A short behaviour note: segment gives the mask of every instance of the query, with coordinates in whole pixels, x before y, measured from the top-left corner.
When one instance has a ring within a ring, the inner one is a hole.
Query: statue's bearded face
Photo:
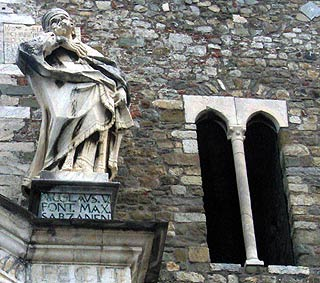
[[[74,32],[74,25],[72,20],[68,15],[62,14],[58,14],[56,15],[50,19],[49,26],[50,27],[49,29],[58,36],[63,36],[67,37],[71,36]]]

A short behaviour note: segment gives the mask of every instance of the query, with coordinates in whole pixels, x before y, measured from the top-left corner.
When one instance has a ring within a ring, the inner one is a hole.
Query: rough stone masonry
[[[136,126],[126,135],[120,151],[118,180],[122,183],[115,218],[123,220],[169,220],[169,229],[159,282],[220,282],[224,283],[249,282],[320,282],[320,202],[319,89],[319,70],[320,18],[311,19],[299,9],[308,2],[304,0],[278,1],[237,0],[229,1],[177,0],[165,1],[127,0],[107,1],[77,0],[38,1],[32,0],[0,0],[0,193],[19,203],[26,204],[19,185],[32,160],[41,120],[41,112],[25,79],[12,62],[6,60],[6,52],[10,35],[5,33],[8,24],[21,25],[37,25],[45,11],[55,6],[66,9],[80,26],[83,41],[117,62],[127,75],[132,97],[131,112]],[[246,274],[239,265],[210,263],[206,239],[206,221],[203,206],[199,157],[194,143],[196,139],[195,128],[185,124],[182,95],[223,96],[287,100],[289,127],[280,132],[280,146],[283,162],[294,252],[298,267],[268,266],[259,274]]]

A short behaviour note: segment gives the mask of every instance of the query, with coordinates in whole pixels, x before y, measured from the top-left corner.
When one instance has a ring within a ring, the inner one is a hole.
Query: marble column
[[[258,259],[256,242],[254,228],[249,187],[247,175],[247,171],[246,166],[244,148],[244,137],[245,128],[237,126],[235,127],[230,127],[229,129],[228,138],[231,139],[232,145],[235,168],[237,184],[239,200],[241,216],[243,234],[246,253],[246,261],[245,265],[246,269],[251,267],[252,271],[254,266],[262,266],[265,264]]]

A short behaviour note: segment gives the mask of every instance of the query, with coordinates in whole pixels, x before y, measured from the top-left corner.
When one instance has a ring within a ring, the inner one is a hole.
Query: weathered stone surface
[[[182,101],[178,100],[156,100],[151,103],[156,107],[157,107],[161,109],[181,110],[183,109],[183,106]]]
[[[176,110],[165,110],[161,112],[160,117],[160,121],[165,122],[177,123],[185,121],[184,120],[184,116],[182,111]]]
[[[292,224],[293,243],[298,263],[313,266],[319,266],[319,246],[317,242],[319,207],[320,170],[319,135],[319,72],[318,68],[319,24],[318,17],[311,20],[298,10],[309,1],[275,1],[238,0],[234,1],[179,0],[158,2],[153,0],[113,1],[59,0],[57,6],[66,8],[81,24],[83,39],[91,46],[98,49],[121,66],[129,79],[132,101],[131,111],[135,117],[135,128],[126,135],[121,149],[120,180],[122,185],[118,200],[117,219],[123,220],[142,219],[171,221],[167,236],[164,260],[159,283],[179,282],[174,274],[178,271],[199,273],[209,282],[209,275],[221,275],[230,283],[277,283],[316,283],[319,278],[310,271],[312,275],[270,273],[265,269],[259,274],[249,275],[238,265],[211,264],[213,270],[207,270],[209,264],[189,262],[188,247],[206,245],[206,222],[174,222],[175,213],[199,213],[203,207],[201,185],[183,183],[190,177],[200,176],[200,167],[195,146],[196,137],[172,136],[172,132],[197,131],[195,122],[200,112],[194,111],[201,103],[202,111],[215,108],[219,113],[244,112],[218,100],[212,102],[214,96],[232,101],[236,98],[243,98],[278,101],[283,99],[288,108],[289,127],[281,129],[280,150],[284,156],[282,165],[285,187],[289,203],[289,214]],[[24,118],[25,127],[20,128],[21,118],[6,118],[7,124],[0,122],[0,134],[8,127],[8,134],[3,133],[1,142],[11,142],[13,151],[6,146],[0,153],[0,174],[4,174],[0,186],[1,193],[17,201],[20,197],[20,180],[27,170],[34,153],[34,146],[29,151],[19,151],[15,143],[34,143],[37,139],[41,118],[36,106],[30,99],[32,93],[21,73],[14,64],[2,64],[0,68],[0,106],[30,107],[30,118]],[[0,0],[1,11],[0,19],[4,15],[30,15],[39,24],[40,17],[53,4],[30,0]],[[167,271],[167,262],[178,264],[179,270]],[[196,98],[183,109],[184,96],[192,97]],[[3,26],[0,24],[0,54],[3,44]],[[231,124],[238,122],[222,115],[223,119]],[[183,115],[190,120],[186,125]],[[14,120],[15,126],[8,121]],[[18,17],[11,22],[22,19]]]
[[[239,15],[233,15],[233,20],[236,24],[237,23],[243,24],[248,22],[247,19]]]
[[[171,133],[172,136],[180,139],[197,139],[197,136],[196,131],[184,131],[176,130]]]
[[[204,282],[205,280],[205,279],[201,274],[193,272],[188,272],[180,271],[176,273],[176,279],[183,282]]]
[[[210,269],[213,271],[221,271],[236,272],[240,272],[241,266],[240,264],[229,264],[215,263],[211,263],[210,265]]]
[[[41,29],[41,26],[30,26],[22,25],[4,24],[4,53],[5,63],[15,63],[16,61],[18,46],[21,42],[27,41],[38,35]],[[20,19],[18,23],[29,24],[33,24],[34,20],[30,16],[26,16],[20,15]],[[11,17],[18,20],[16,17],[11,15]]]
[[[227,279],[223,276],[218,274],[213,274],[215,275],[209,275],[208,278],[208,282],[213,283],[227,283]]]
[[[33,17],[29,15],[8,14],[3,14],[0,19],[0,23],[4,23],[19,24],[24,24],[31,25],[35,24],[35,21]]]
[[[183,184],[188,185],[201,185],[202,183],[201,176],[182,176],[181,180]]]
[[[185,186],[177,185],[173,185],[172,187],[171,185],[171,190],[172,194],[177,195],[185,195],[186,193],[186,188]]]
[[[295,192],[299,192],[308,193],[308,186],[305,184],[294,184],[290,183],[289,185],[288,183],[288,187],[290,191]]]
[[[209,254],[209,249],[206,247],[189,247],[188,255],[189,257],[190,262],[208,262],[210,261]]]
[[[227,276],[228,280],[228,283],[238,283],[239,281],[237,276],[233,274]],[[274,282],[273,282],[272,283],[276,283]],[[272,282],[268,282],[270,283]]]
[[[0,106],[17,106],[19,102],[19,99],[16,97],[14,97],[6,95],[1,95],[0,98]]]
[[[319,7],[314,3],[310,1],[304,5],[300,7],[300,11],[303,13],[311,20],[316,17],[319,17],[320,15],[320,7]]]
[[[98,9],[101,10],[110,10],[111,8],[111,1],[95,1],[95,5],[96,4]]]
[[[174,153],[170,154],[166,154],[163,156],[166,163],[167,163],[170,165],[195,165],[199,164],[199,159],[197,155],[195,154],[185,154]]]
[[[118,279],[120,276],[122,283],[127,283],[131,282],[130,273],[130,268],[124,268],[123,269],[117,268],[108,268],[96,266],[89,266],[61,265],[52,265],[49,264],[45,265],[35,264],[31,266],[30,276],[31,280],[36,283],[41,282],[45,280],[49,280],[52,282],[56,282],[62,280],[69,282],[74,282],[86,280],[86,278],[90,278],[90,282],[94,283],[98,282],[102,280],[112,283],[119,283]]]
[[[20,130],[25,124],[25,122],[23,120],[19,119],[8,119],[2,120],[1,118],[0,123],[0,141],[8,141],[13,139],[14,135],[15,132]]]
[[[309,150],[305,145],[301,144],[293,144],[291,145],[285,145],[283,148],[283,152],[285,155],[294,156],[308,156],[310,154]]]
[[[293,227],[299,229],[316,230],[318,226],[317,223],[313,222],[299,221],[295,221],[293,226],[295,226]]]
[[[0,151],[15,152],[20,152],[18,151],[25,152],[33,152],[34,150],[34,143],[30,142],[23,142],[19,143],[15,142],[10,143],[8,142],[4,142],[0,143]]]
[[[178,222],[205,222],[206,220],[206,218],[205,214],[199,213],[175,213],[174,218],[175,221]]]
[[[167,270],[170,271],[179,271],[180,269],[179,265],[173,262],[167,262],[166,265]]]
[[[298,274],[309,275],[310,273],[310,271],[308,267],[294,266],[282,266],[278,265],[278,266],[273,265],[269,265],[268,267],[268,271],[271,273],[280,274]]]
[[[293,205],[304,205],[309,206],[315,204],[315,199],[310,195],[298,194],[300,195],[295,195],[291,194],[289,200],[290,198],[290,203]]]
[[[15,118],[19,119],[30,118],[30,108],[26,107],[20,107],[4,106],[0,106],[0,119],[3,118]]]

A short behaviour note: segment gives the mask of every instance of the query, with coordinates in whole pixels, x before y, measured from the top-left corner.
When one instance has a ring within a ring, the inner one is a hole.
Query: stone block
[[[173,185],[172,187],[171,185],[171,190],[172,194],[177,195],[185,195],[186,193],[186,188],[185,186],[177,185]]]
[[[198,118],[199,113],[207,109],[215,109],[217,112],[222,114],[225,118],[227,122],[233,125],[237,123],[236,118],[236,113],[234,105],[234,99],[230,97],[211,97],[203,96],[187,95],[183,96],[185,110],[186,122],[189,123],[195,123]]]
[[[201,176],[182,176],[181,181],[183,184],[188,185],[196,185],[201,186],[202,184],[202,180]]]
[[[318,228],[318,224],[315,222],[299,221],[294,221],[293,225],[295,229],[301,229],[312,230],[316,230]]]
[[[5,106],[0,106],[0,118],[14,118],[21,119],[30,118],[30,108],[28,107],[23,107]]]
[[[8,14],[2,14],[0,18],[0,23],[20,24],[27,25],[33,25],[35,24],[35,20],[29,15]]]
[[[0,84],[13,85],[17,85],[17,81],[14,77],[13,79],[10,75],[4,75],[0,74]],[[1,49],[0,47],[0,52],[2,52]],[[1,54],[0,56],[0,61],[1,59]]]
[[[25,123],[22,119],[1,119],[0,122],[0,141],[10,141],[14,137],[14,133],[24,127]],[[1,112],[1,108],[0,106],[0,110]]]
[[[236,272],[240,272],[241,268],[241,265],[239,264],[233,264],[215,263],[211,263],[210,266],[210,270],[213,271],[219,271]]]
[[[175,249],[174,252],[174,256],[176,260],[176,261],[181,262],[186,262],[188,257],[186,249],[182,249],[178,248],[179,249]]]
[[[15,97],[9,96],[2,94],[0,97],[0,106],[17,106],[19,102],[19,98]]]
[[[198,153],[198,144],[197,140],[184,140],[182,141],[183,145],[183,151],[186,153]]]
[[[301,156],[306,156],[310,155],[310,151],[309,151],[308,147],[302,144],[292,144],[290,145],[285,145],[282,150],[285,155],[292,156],[300,157]]]
[[[197,135],[196,131],[184,131],[176,130],[171,133],[172,136],[180,139],[197,139]]]
[[[177,222],[185,223],[192,222],[206,222],[206,218],[205,214],[201,213],[175,213],[174,216],[174,220]]]
[[[111,2],[112,1],[95,1],[96,4],[98,9],[101,10],[110,10],[112,9]]]
[[[26,0],[0,0],[0,3],[6,3],[10,4],[17,3],[22,4],[26,3]]]
[[[311,20],[312,20],[316,17],[319,17],[320,15],[320,9],[314,2],[310,1],[300,7],[300,11],[305,15]]]
[[[163,157],[166,163],[167,163],[170,165],[177,165],[181,166],[186,165],[199,165],[199,158],[197,154],[188,154],[176,153],[173,153],[169,154],[164,154]]]
[[[183,105],[182,101],[178,100],[166,100],[160,99],[152,102],[152,104],[156,107],[160,108],[161,109],[177,110],[181,110],[183,109]]]
[[[178,123],[180,123],[184,122],[184,116],[183,111],[177,110],[165,110],[160,113],[160,121],[165,122]]]
[[[13,64],[0,64],[0,72],[1,76],[6,75],[12,75],[20,77],[22,77],[24,76],[20,70],[17,65]]]
[[[7,175],[14,175],[16,176],[25,175],[27,171],[29,168],[29,164],[25,164],[18,158],[18,154],[14,154],[13,152],[1,152],[1,147],[2,143],[0,143],[0,174]]]
[[[294,235],[293,243],[294,242],[306,244],[315,245],[320,245],[320,234],[318,230],[318,232],[306,230],[298,229],[296,229]]]
[[[96,283],[101,282],[116,283],[120,282],[118,278],[121,278],[121,283],[131,283],[130,267],[126,267],[122,269],[118,268],[98,266],[94,266],[68,265],[46,264],[33,264],[30,269],[29,274],[31,281],[36,283],[45,282],[87,282]]]
[[[288,185],[289,191],[294,192],[301,192],[308,193],[308,185],[306,184],[297,184],[289,183]]]
[[[208,283],[227,283],[227,279],[223,276],[219,274],[215,274],[213,275],[209,275],[208,278]]]
[[[314,166],[319,167],[320,167],[320,157],[315,157],[314,156],[313,161]]]
[[[191,46],[187,48],[186,53],[186,54],[196,56],[202,57],[200,56],[205,56],[207,52],[207,50],[206,46],[198,45],[196,46]]]
[[[30,142],[10,142],[12,143],[7,142],[4,142],[0,143],[0,152],[33,152],[34,150],[34,143]]]
[[[247,19],[239,15],[232,15],[233,17],[233,22],[243,24],[248,22]]]
[[[189,247],[188,253],[189,261],[192,262],[209,262],[210,260],[209,253],[209,249],[206,247]]]
[[[174,271],[178,271],[180,270],[180,266],[177,264],[171,261],[170,261],[166,263],[166,269],[171,272]]]
[[[308,267],[296,266],[291,266],[273,265],[269,265],[268,268],[268,272],[271,273],[275,274],[279,274],[302,275],[308,275],[310,274],[310,270]]]
[[[265,100],[255,99],[235,98],[235,106],[237,110],[237,114],[238,124],[242,125],[246,125],[249,118],[255,113],[263,111],[263,112],[267,113],[270,118],[274,123],[276,127],[288,127],[287,106],[286,101],[282,100]]]
[[[176,43],[180,43],[186,45],[191,44],[193,41],[191,36],[184,34],[174,33],[170,33],[169,36],[169,42],[171,45],[175,45]]]
[[[11,24],[4,24],[4,53],[5,63],[15,63],[16,61],[18,46],[21,42],[27,41],[37,36],[42,29],[40,25],[26,26],[20,24],[33,24],[35,23],[34,19],[30,16],[20,15],[12,14],[14,15],[9,15],[13,20],[8,22]],[[16,22],[18,24],[12,24]]]
[[[290,203],[291,205],[304,206],[310,206],[314,204],[315,204],[315,199],[310,195],[306,195],[302,194],[296,195],[291,194],[289,198],[290,199]]]
[[[239,281],[238,277],[234,274],[231,274],[227,276],[228,280],[228,283],[239,283]],[[273,283],[275,283],[274,281]]]
[[[198,273],[192,272],[191,272],[180,271],[176,273],[176,280],[186,282],[204,282],[205,280],[204,276]]]

